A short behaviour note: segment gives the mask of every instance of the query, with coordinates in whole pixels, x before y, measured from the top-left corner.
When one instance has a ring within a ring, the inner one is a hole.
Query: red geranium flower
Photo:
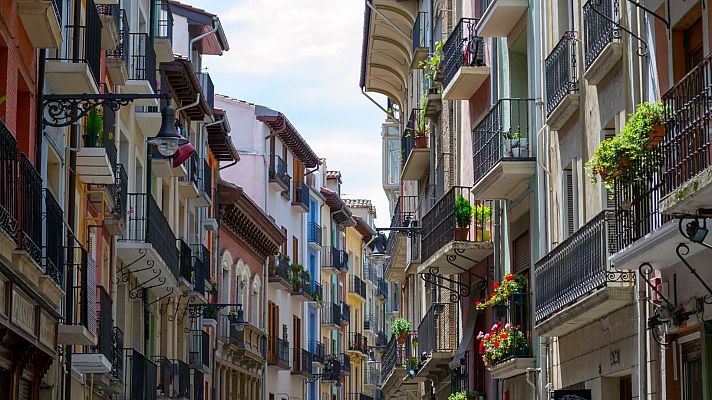
[[[493,286],[493,287],[495,290],[499,288],[499,283],[497,282],[495,282]]]
[[[507,281],[510,281],[514,279],[512,275],[511,274],[507,274],[509,275],[506,275],[504,279]]]
[[[493,342],[493,346],[496,348],[498,348],[500,343],[498,340],[496,340]]]
[[[508,335],[505,331],[504,334],[503,332],[500,336],[501,339],[507,339]]]

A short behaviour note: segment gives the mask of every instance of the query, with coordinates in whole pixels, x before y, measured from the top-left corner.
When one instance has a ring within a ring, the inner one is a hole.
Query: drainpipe
[[[217,17],[213,17],[212,22],[213,20],[213,29],[190,40],[189,45],[188,59],[192,62],[192,53],[193,45],[204,38],[209,36],[215,34],[220,27],[221,26],[220,21]]]

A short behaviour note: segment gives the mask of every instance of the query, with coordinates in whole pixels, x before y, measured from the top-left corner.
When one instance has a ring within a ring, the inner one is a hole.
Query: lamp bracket
[[[688,269],[691,274],[695,277],[708,292],[709,294],[705,295],[703,300],[705,304],[712,304],[712,289],[702,278],[686,259],[685,257],[689,254],[690,250],[688,245],[684,243],[680,243],[676,248],[676,253],[678,257]]]
[[[136,100],[145,99],[169,99],[171,95],[167,93],[151,94],[128,94],[103,93],[99,94],[47,94],[43,95],[43,121],[45,126],[60,127],[64,127],[69,126],[77,122],[84,117],[93,109],[98,106],[107,106],[113,111],[118,111],[121,107],[129,104]]]
[[[427,273],[421,273],[421,279],[427,283],[449,291],[449,301],[452,303],[457,303],[464,297],[468,297],[470,293],[470,287],[456,280],[451,279],[439,274],[439,268],[435,267],[430,267]],[[455,289],[449,286],[440,283],[440,281],[448,282],[458,287]]]

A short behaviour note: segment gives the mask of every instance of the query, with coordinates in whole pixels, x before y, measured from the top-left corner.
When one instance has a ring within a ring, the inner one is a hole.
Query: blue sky
[[[219,16],[229,41],[230,51],[220,57],[210,56],[204,58],[204,64],[214,81],[217,93],[271,107],[284,113],[320,157],[326,157],[329,170],[341,170],[343,175],[342,193],[344,197],[372,199],[377,208],[379,226],[387,226],[389,221],[387,201],[381,185],[381,149],[380,126],[385,114],[360,93],[359,82],[362,41],[364,2],[357,0],[182,0],[182,2],[202,8]],[[375,96],[384,105],[384,96]]]

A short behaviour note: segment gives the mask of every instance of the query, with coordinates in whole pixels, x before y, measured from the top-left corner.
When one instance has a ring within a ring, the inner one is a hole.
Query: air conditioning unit
[[[202,222],[202,226],[204,230],[209,231],[217,231],[218,227],[218,223],[216,219],[212,218],[204,218]]]

